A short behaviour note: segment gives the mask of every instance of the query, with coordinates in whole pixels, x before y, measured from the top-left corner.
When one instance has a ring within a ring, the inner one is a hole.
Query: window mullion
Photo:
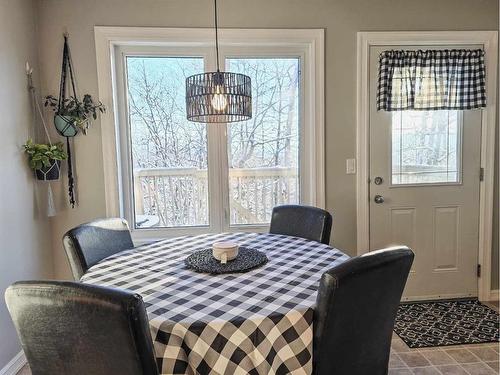
[[[221,190],[221,180],[219,164],[220,166],[220,141],[218,133],[217,124],[207,124],[208,152],[208,165],[209,193],[210,225],[212,231],[219,232],[222,230],[222,223],[220,219],[222,215],[222,195],[217,193]]]
[[[222,207],[221,216],[223,224],[222,227],[225,232],[229,231],[230,223],[230,215],[229,192],[229,170],[228,161],[227,138],[227,128],[228,124],[219,124],[220,154],[220,165],[221,187]]]
[[[222,199],[221,214],[221,219],[222,223],[221,227],[224,232],[228,232],[230,229],[230,213],[229,190],[229,173],[228,156],[227,133],[227,128],[231,124],[217,124],[219,129],[219,135],[220,143],[219,147],[220,157],[220,184],[221,188],[220,193]],[[227,55],[226,48],[222,47],[220,50],[220,59],[222,62],[223,70],[227,70],[226,61]]]
[[[227,187],[227,165],[225,128],[224,124],[213,123],[207,125],[207,130],[209,157],[209,190],[210,212],[210,226],[212,231],[217,232],[227,231],[228,227],[227,220],[228,222],[227,209],[228,204]],[[206,56],[205,65],[205,69],[207,72],[215,70],[216,64],[216,57],[214,52],[210,51]]]

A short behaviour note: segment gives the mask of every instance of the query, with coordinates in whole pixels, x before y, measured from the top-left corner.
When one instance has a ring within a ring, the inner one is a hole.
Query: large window
[[[300,89],[299,84],[300,58],[274,58],[229,58],[227,64],[228,70],[249,75],[252,80],[253,116],[251,120],[229,125],[227,130],[228,136],[230,225],[269,223],[272,206],[283,204],[296,204],[300,202],[299,185],[299,119]]]
[[[299,42],[292,42],[281,37],[274,40],[269,37],[274,31],[242,31],[225,31],[226,38],[232,32],[238,39],[234,44],[222,42],[220,56],[226,70],[246,74],[252,78],[253,118],[247,121],[227,124],[207,124],[190,122],[186,119],[185,100],[185,78],[204,71],[212,71],[215,64],[211,35],[205,31],[191,30],[181,33],[164,29],[165,35],[172,33],[173,40],[161,42],[156,35],[147,43],[136,43],[122,39],[112,48],[115,83],[114,97],[116,110],[117,176],[121,192],[118,197],[122,215],[129,220],[135,236],[149,237],[173,234],[238,230],[264,230],[269,223],[273,206],[299,203],[323,206],[322,84],[322,45],[317,43],[318,31],[307,30]],[[199,35],[186,43],[186,35]],[[301,31],[290,31],[296,38]]]
[[[130,133],[130,145],[132,168],[135,226],[137,228],[156,226],[163,227],[196,226],[209,225],[208,203],[208,159],[206,125],[187,121],[185,113],[185,80],[187,76],[203,71],[204,63],[202,58],[179,57],[154,57],[126,56],[126,65],[128,93],[127,97]]]

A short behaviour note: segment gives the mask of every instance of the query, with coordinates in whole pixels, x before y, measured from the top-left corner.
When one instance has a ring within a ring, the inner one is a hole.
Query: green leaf
[[[23,146],[23,147],[28,157],[29,164],[32,169],[39,169],[43,167],[48,167],[52,164],[54,160],[63,160],[67,159],[67,155],[65,151],[63,143],[59,142],[53,145],[47,144],[36,144],[29,138]]]

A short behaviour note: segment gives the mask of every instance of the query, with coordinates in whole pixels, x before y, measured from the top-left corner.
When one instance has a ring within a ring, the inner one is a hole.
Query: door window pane
[[[228,124],[229,195],[230,205],[230,225],[269,223],[273,206],[284,204],[299,204],[299,76],[300,60],[296,58],[230,58],[226,60],[227,70],[245,74],[252,78],[253,118],[249,121]]]
[[[411,184],[442,183],[460,183],[460,135],[459,112],[455,111],[439,110],[441,111],[400,111],[392,113],[392,184],[396,185]]]
[[[183,57],[137,57],[127,57],[126,61],[128,93],[128,105],[131,155],[133,168],[134,203],[136,228],[159,227],[203,226],[209,224],[208,208],[207,145],[206,125],[187,121],[185,113],[185,77],[204,71],[203,58]]]

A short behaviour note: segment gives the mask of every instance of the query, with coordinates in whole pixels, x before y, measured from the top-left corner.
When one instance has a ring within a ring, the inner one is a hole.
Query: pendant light
[[[249,76],[243,74],[220,71],[219,60],[218,29],[217,4],[217,0],[214,0],[215,28],[215,45],[217,68],[217,72],[210,72],[193,75],[186,79],[186,107],[187,119],[194,122],[213,123],[227,123],[247,120],[252,117],[252,103],[251,80]]]

